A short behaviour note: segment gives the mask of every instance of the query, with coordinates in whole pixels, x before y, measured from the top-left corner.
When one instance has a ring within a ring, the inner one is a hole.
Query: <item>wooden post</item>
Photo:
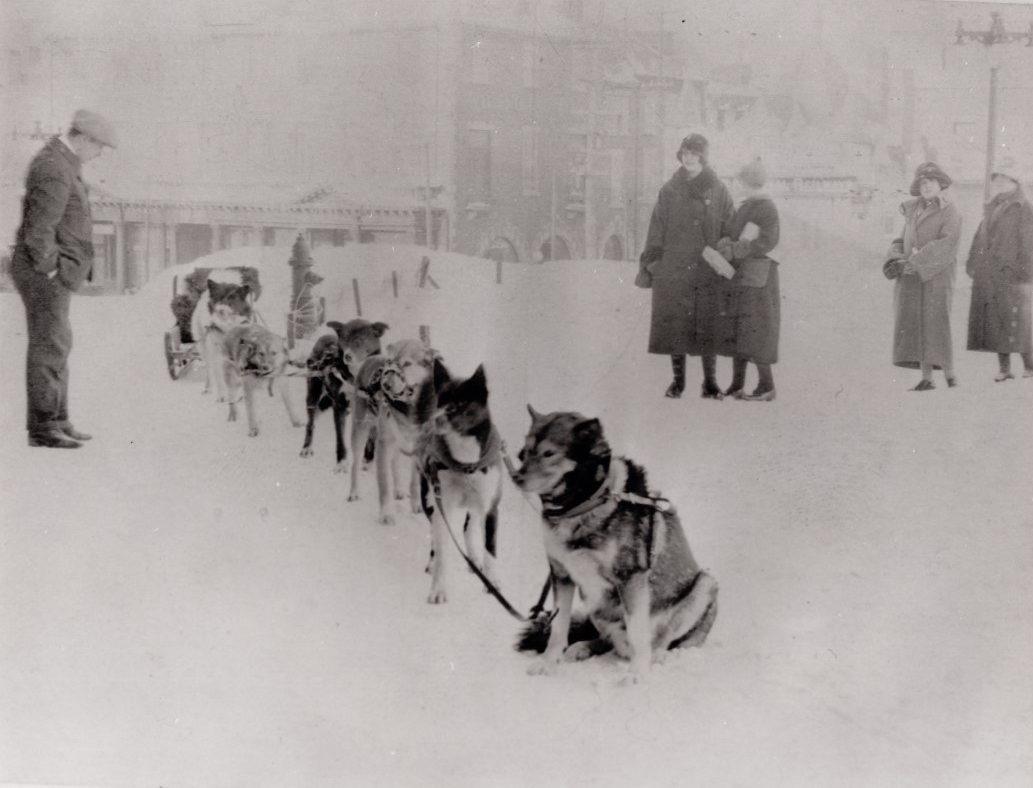
[[[359,284],[357,278],[352,279],[353,290],[357,316],[361,317],[362,313],[360,293]]]
[[[392,278],[393,296],[397,299],[399,294],[398,283],[398,278],[397,271],[393,269],[392,274]]]
[[[429,347],[431,343],[430,331],[430,327],[427,325],[420,325],[418,330],[419,338],[425,345]]]
[[[501,259],[496,261],[496,280],[497,284],[502,284],[503,278],[503,263]]]
[[[439,286],[429,273],[429,269],[431,262],[430,257],[424,256],[421,261],[419,272],[418,285],[420,288],[424,288],[428,282],[436,289],[440,289]]]

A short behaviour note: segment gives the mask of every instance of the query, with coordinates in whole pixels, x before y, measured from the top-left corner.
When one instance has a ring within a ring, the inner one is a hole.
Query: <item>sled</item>
[[[261,292],[256,269],[242,266],[210,267],[197,267],[181,281],[177,274],[172,281],[172,300],[170,307],[177,322],[164,334],[164,352],[168,374],[173,381],[178,380],[195,364],[204,364],[199,344],[200,337],[192,336],[191,321],[196,304],[204,292],[211,272],[215,270],[233,270],[240,274],[242,281],[250,283],[256,299]]]

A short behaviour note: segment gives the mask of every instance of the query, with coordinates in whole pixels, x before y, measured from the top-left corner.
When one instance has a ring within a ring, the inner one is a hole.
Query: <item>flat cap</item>
[[[114,127],[108,120],[98,113],[84,109],[80,109],[75,112],[71,124],[71,129],[79,132],[91,138],[102,145],[117,149],[117,137]]]

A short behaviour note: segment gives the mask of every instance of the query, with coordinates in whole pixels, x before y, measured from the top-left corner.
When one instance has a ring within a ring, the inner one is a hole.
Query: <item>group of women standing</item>
[[[777,362],[780,320],[778,264],[770,255],[779,241],[779,216],[775,204],[764,192],[766,173],[759,159],[741,167],[734,182],[742,198],[737,210],[728,189],[707,164],[708,140],[694,133],[683,140],[676,155],[680,166],[659,192],[635,284],[653,290],[648,352],[671,357],[673,378],[664,395],[677,399],[685,392],[685,355],[700,356],[703,370],[702,398],[771,401],[776,397],[772,366]],[[935,162],[919,165],[909,191],[913,198],[902,203],[903,231],[892,243],[882,272],[895,282],[893,364],[921,370],[921,378],[911,391],[934,390],[933,370],[942,370],[948,388],[957,386],[949,321],[962,219],[956,205],[944,195],[952,180]],[[991,195],[968,257],[966,271],[973,281],[968,328],[968,350],[997,352],[1000,366],[995,381],[1011,380],[1010,354],[1019,353],[1024,363],[1024,377],[1033,377],[1033,335],[1031,331],[1031,281],[1033,277],[1033,212],[1014,169],[1000,165],[991,176]],[[717,356],[733,358],[733,380],[724,390],[717,381]],[[749,362],[757,366],[757,386],[746,394],[746,373]]]
[[[892,243],[882,271],[895,282],[894,365],[921,370],[921,380],[910,390],[927,391],[935,388],[932,378],[933,369],[942,369],[949,388],[957,385],[953,362],[950,317],[957,253],[962,221],[956,206],[942,194],[951,184],[951,179],[937,164],[930,162],[918,166],[910,191],[913,198],[900,205],[904,220],[903,233]],[[1010,369],[1010,354],[1019,353],[1024,363],[1024,377],[1033,377],[1033,334],[1031,330],[1031,281],[1033,277],[1033,208],[1025,197],[1017,173],[1008,166],[998,166],[991,175],[990,198],[971,246],[965,269],[972,280],[967,349],[997,353],[999,368],[994,380],[1000,382],[1015,378]]]
[[[673,379],[665,395],[677,399],[685,390],[685,355],[701,356],[703,371],[702,398],[721,399],[727,396],[748,401],[770,401],[776,399],[772,368],[778,357],[780,303],[777,262],[768,255],[779,241],[779,215],[774,203],[764,192],[766,173],[759,159],[747,164],[738,173],[736,183],[743,196],[737,211],[728,190],[707,163],[708,143],[700,134],[686,136],[676,154],[680,167],[659,192],[635,284],[652,289],[652,316],[648,352],[671,356]],[[716,363],[718,355],[733,358],[733,379],[725,390],[717,382]],[[746,366],[752,362],[756,366],[759,380],[751,393],[746,393]]]

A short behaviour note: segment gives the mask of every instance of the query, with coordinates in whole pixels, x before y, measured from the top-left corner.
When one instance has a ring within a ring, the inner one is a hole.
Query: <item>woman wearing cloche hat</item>
[[[1033,210],[1023,191],[1014,160],[1006,159],[993,169],[990,186],[992,196],[973,241],[965,271],[973,278],[968,327],[968,349],[998,353],[999,369],[994,380],[1001,382],[1015,378],[1010,369],[1010,353],[1020,353],[1024,364],[1024,377],[1033,377],[1033,338],[1031,334],[1031,282],[1033,278]]]
[[[962,222],[960,212],[943,193],[951,184],[951,179],[936,163],[928,162],[917,167],[910,189],[913,198],[902,203],[900,210],[904,217],[903,232],[891,244],[883,270],[886,277],[895,281],[895,319],[892,362],[897,366],[921,369],[921,381],[910,390],[919,392],[933,390],[932,370],[942,368],[948,388],[958,385],[954,373],[950,321],[950,315],[958,247]]]
[[[680,166],[660,190],[651,218],[645,248],[641,256],[637,285],[652,288],[652,307],[648,352],[670,356],[673,378],[664,395],[671,398],[681,397],[685,387],[685,354],[701,356],[703,372],[702,398],[721,399],[723,395],[716,381],[717,325],[721,278],[702,257],[704,249],[715,244],[726,232],[734,207],[728,190],[708,164],[708,142],[702,135],[694,133],[684,138],[676,154]]]

